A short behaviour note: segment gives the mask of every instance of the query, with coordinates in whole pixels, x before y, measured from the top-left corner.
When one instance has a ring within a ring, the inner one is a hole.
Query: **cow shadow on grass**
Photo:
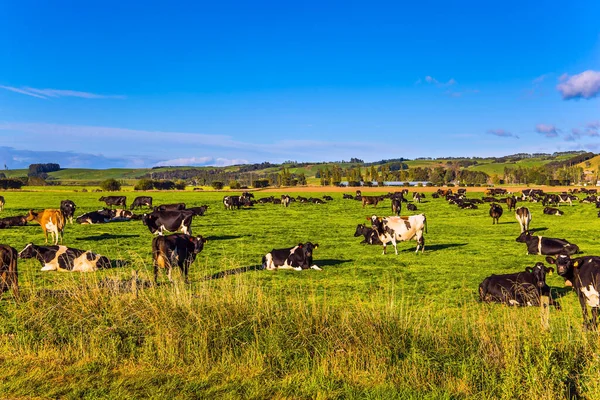
[[[323,267],[336,266],[345,263],[353,262],[355,260],[349,259],[316,259],[312,261],[318,266]]]
[[[251,271],[262,270],[262,265],[254,265],[252,266],[242,267],[218,272],[214,274],[205,276],[200,280],[208,280],[219,279],[224,278],[231,275],[235,275]]]
[[[533,233],[545,231],[549,228],[546,227],[539,227],[541,228],[537,228],[529,229],[529,233]]]
[[[75,238],[75,240],[82,241],[97,241],[111,239],[122,239],[129,238],[138,237],[141,235],[133,234],[113,234],[103,233],[99,235],[98,235],[82,237]]]
[[[462,247],[467,245],[467,243],[449,243],[445,244],[439,244],[425,245],[425,251],[433,251],[449,249],[449,248]],[[400,252],[415,252],[415,247],[410,247],[412,248],[408,248],[400,250],[398,251]],[[389,243],[387,247],[390,247]],[[393,247],[392,245],[392,249],[393,251]]]
[[[229,240],[233,239],[237,239],[250,236],[251,235],[224,235],[220,236],[207,236],[205,239],[210,242],[211,241]]]

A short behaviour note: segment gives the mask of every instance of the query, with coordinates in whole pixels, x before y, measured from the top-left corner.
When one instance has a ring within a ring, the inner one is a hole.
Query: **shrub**
[[[0,179],[0,188],[3,189],[20,189],[24,184],[23,180],[19,179]]]
[[[145,191],[153,189],[153,181],[150,179],[146,179],[144,178],[139,180],[136,184],[134,188],[135,191],[140,190]]]
[[[235,180],[231,180],[229,183],[230,190],[231,189],[239,189],[241,188],[241,184],[237,181]]]
[[[181,180],[177,180],[179,181],[175,182],[175,189],[180,190],[185,190],[186,185],[185,181]]]
[[[215,190],[219,190],[223,189],[224,185],[224,183],[220,181],[213,181],[211,184],[211,185]]]
[[[121,189],[121,183],[116,180],[111,178],[104,181],[100,183],[100,186],[103,190],[108,191],[120,191]]]
[[[269,180],[267,179],[258,179],[253,182],[255,188],[261,188],[268,187],[269,185]]]

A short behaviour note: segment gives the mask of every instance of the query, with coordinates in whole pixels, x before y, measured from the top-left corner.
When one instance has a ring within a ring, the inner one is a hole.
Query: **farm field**
[[[189,286],[176,273],[174,285],[162,274],[157,285],[152,285],[151,234],[140,220],[96,225],[66,225],[63,244],[127,262],[124,266],[88,274],[41,272],[38,261],[19,260],[20,302],[5,292],[0,303],[0,356],[4,379],[0,381],[0,397],[87,398],[451,398],[515,399],[600,398],[600,342],[597,332],[583,332],[580,304],[556,273],[547,279],[562,306],[562,311],[550,310],[550,330],[541,330],[539,308],[515,308],[478,302],[477,286],[486,276],[521,271],[545,258],[526,254],[525,244],[514,242],[521,230],[506,205],[499,225],[493,225],[485,203],[477,210],[462,210],[430,195],[417,208],[428,218],[425,253],[414,255],[415,241],[399,243],[397,257],[389,245],[387,255],[382,255],[380,246],[360,245],[362,237],[353,237],[356,226],[372,215],[391,216],[390,200],[363,209],[360,202],[342,199],[340,190],[328,192],[335,200],[323,205],[292,203],[289,208],[268,204],[228,212],[222,205],[223,192],[127,192],[128,206],[136,195],[151,195],[155,204],[184,202],[189,206],[210,205],[205,216],[193,218],[192,232],[209,240],[191,268]],[[600,255],[600,219],[593,204],[562,206],[564,217],[542,215],[542,204],[526,203],[533,215],[531,227],[537,234],[563,238],[579,245],[585,255]],[[61,200],[69,198],[77,204],[76,216],[101,208],[100,194],[60,191],[3,192],[7,204],[1,216],[24,215],[29,209],[58,208]],[[313,257],[323,271],[258,271],[262,256],[273,248],[282,248],[308,241],[320,244]],[[0,230],[0,242],[21,250],[29,241],[39,245],[45,241],[40,227],[31,223],[25,227]],[[129,281],[135,269],[140,284],[136,295]],[[480,198],[482,193],[469,190],[467,196]],[[255,192],[257,199],[272,194]],[[224,271],[240,272],[222,277]],[[294,196],[305,192],[287,192]]]

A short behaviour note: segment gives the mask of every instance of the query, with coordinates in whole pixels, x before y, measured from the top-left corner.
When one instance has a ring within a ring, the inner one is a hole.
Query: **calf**
[[[365,243],[370,244],[382,244],[382,242],[380,241],[376,231],[372,228],[368,228],[363,224],[358,224],[354,236],[355,237],[364,236],[364,239],[361,244]]]
[[[58,244],[59,237],[62,244],[62,236],[65,224],[65,220],[61,211],[56,209],[47,209],[40,212],[35,212],[31,209],[26,217],[26,221],[34,221],[40,224],[45,236],[45,243],[48,243],[48,232],[49,230],[55,245]]]
[[[48,246],[38,246],[30,243],[19,253],[18,257],[24,259],[35,258],[41,263],[42,267],[41,271],[59,271],[82,272],[90,272],[95,271],[101,268],[111,268],[110,260],[106,257],[89,251],[85,251],[60,245]]]
[[[70,200],[62,200],[60,204],[60,209],[63,214],[64,218],[70,222],[72,225],[73,223],[73,218],[76,208],[76,206],[74,202]]]
[[[491,203],[490,206],[489,214],[492,219],[494,225],[499,223],[499,219],[502,215],[503,214],[503,210],[501,206],[500,205],[495,203]]]
[[[559,308],[558,303],[554,303],[550,295],[550,289],[545,281],[546,274],[554,272],[553,268],[545,267],[543,263],[539,262],[533,267],[527,267],[524,272],[500,275],[492,275],[486,278],[479,286],[480,300],[486,302],[497,302],[509,305],[530,306],[540,306],[540,297],[544,295],[550,297],[550,303]]]
[[[557,273],[565,279],[565,284],[574,288],[577,294],[582,310],[584,327],[595,329],[597,324],[598,309],[600,306],[600,257],[592,256],[572,258],[567,254],[559,254],[556,258],[546,257],[546,261],[556,265]],[[588,320],[587,306],[592,307],[592,321]]]
[[[549,207],[545,207],[543,210],[543,213],[548,215],[552,215],[561,216],[565,213],[563,211],[556,208]]]
[[[133,210],[137,208],[141,208],[144,206],[151,208],[152,208],[152,202],[153,198],[149,196],[139,196],[134,199],[134,200],[130,206],[130,210]]]
[[[569,243],[566,239],[561,239],[538,236],[533,236],[528,231],[524,231],[515,241],[521,243],[526,243],[528,252],[528,254],[537,255],[547,255],[566,254],[571,255],[579,252],[579,248],[577,245]]]
[[[522,233],[529,230],[529,225],[532,218],[531,214],[528,208],[526,207],[520,207],[516,209],[515,214],[517,220],[520,226],[521,230]]]
[[[145,214],[142,218],[143,223],[148,227],[151,233],[160,235],[162,236],[165,230],[173,232],[180,230],[185,234],[191,235],[191,225],[194,214],[194,212],[187,210],[181,210],[179,211],[155,211],[149,214]]]
[[[118,206],[122,206],[126,209],[126,196],[102,196],[99,200],[99,201],[103,201],[107,204],[105,205],[112,207],[113,205]]]
[[[314,249],[318,248],[318,244],[312,244],[310,241],[305,243],[299,243],[298,245],[291,248],[279,249],[273,249],[262,258],[262,268],[267,270],[284,269],[292,269],[298,271],[309,269],[321,270],[321,268],[313,264],[313,253]]]
[[[204,244],[208,241],[201,236],[194,237],[189,235],[176,233],[168,236],[158,236],[152,239],[152,247],[154,278],[156,284],[158,280],[158,268],[166,268],[168,278],[172,283],[172,267],[175,265],[179,266],[186,283],[188,283],[188,274],[190,265],[194,262],[196,257],[203,249]]]
[[[372,227],[376,232],[383,246],[383,254],[385,254],[387,243],[391,242],[394,247],[396,256],[398,254],[397,245],[397,241],[407,241],[413,239],[417,241],[416,254],[421,247],[423,253],[425,242],[423,235],[423,229],[426,233],[427,220],[424,214],[419,214],[406,217],[393,216],[384,218],[373,215],[372,217],[366,219],[371,221]]]
[[[185,210],[186,208],[186,204],[184,203],[173,203],[171,204],[164,204],[154,207],[153,211],[172,211]]]
[[[1,294],[11,289],[14,297],[18,297],[18,276],[17,263],[18,255],[16,250],[10,246],[6,245],[0,245],[0,294]]]

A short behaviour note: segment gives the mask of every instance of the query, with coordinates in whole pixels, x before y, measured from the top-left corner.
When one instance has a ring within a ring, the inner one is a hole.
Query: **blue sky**
[[[600,152],[600,2],[447,2],[300,2],[98,2],[0,2],[0,161],[15,169],[33,162],[57,162],[66,167],[152,166],[157,164],[222,165],[245,162],[318,161],[357,157],[371,161],[387,158],[506,155],[517,152],[549,152],[581,149]]]

